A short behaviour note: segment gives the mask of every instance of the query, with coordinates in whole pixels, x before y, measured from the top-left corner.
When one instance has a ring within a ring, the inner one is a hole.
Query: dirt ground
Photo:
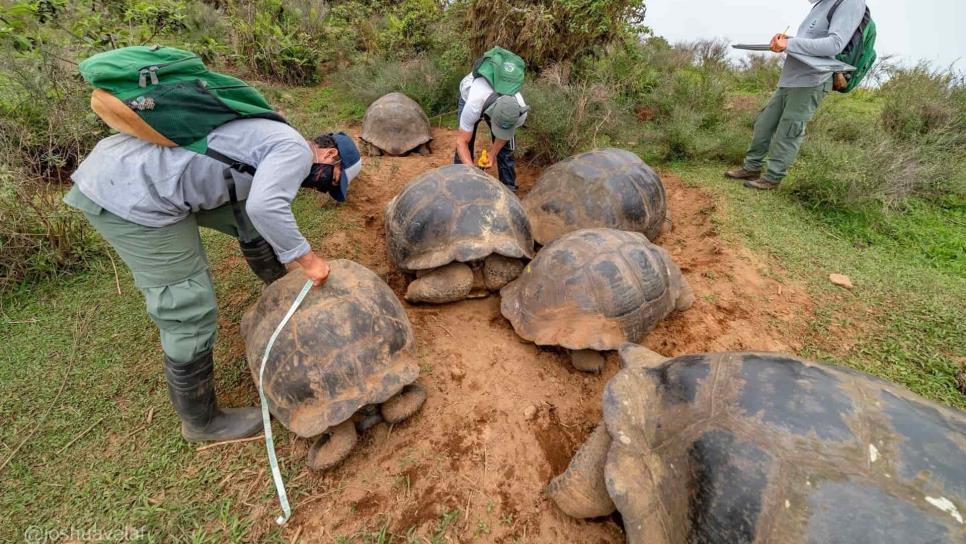
[[[412,533],[427,541],[444,532],[446,536],[433,542],[624,542],[617,518],[580,522],[563,515],[542,493],[551,478],[565,469],[573,453],[600,418],[600,398],[605,381],[617,371],[616,355],[610,354],[603,375],[587,375],[574,370],[562,351],[538,348],[518,338],[500,313],[498,296],[445,306],[406,306],[415,329],[422,372],[420,380],[430,394],[422,413],[393,429],[381,424],[368,432],[345,464],[322,476],[305,470],[296,477],[314,482],[318,494],[294,503],[295,514],[284,532],[291,539],[297,531],[304,542],[322,542],[384,528],[401,535]],[[782,273],[744,249],[720,239],[714,224],[715,203],[705,194],[670,175],[664,175],[674,229],[657,242],[668,249],[696,291],[696,303],[689,311],[671,316],[647,337],[647,346],[666,355],[733,350],[796,351],[811,304],[802,287],[774,280]],[[435,129],[434,153],[428,157],[368,158],[362,175],[355,181],[342,213],[353,227],[316,242],[328,258],[350,258],[378,272],[402,298],[406,281],[388,262],[383,231],[383,207],[413,176],[452,161],[454,131]],[[522,197],[539,176],[539,170],[518,164]],[[296,455],[308,450],[308,441],[298,441]]]

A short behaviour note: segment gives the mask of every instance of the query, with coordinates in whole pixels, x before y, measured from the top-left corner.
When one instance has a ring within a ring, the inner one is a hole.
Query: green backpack
[[[871,12],[867,6],[861,23],[841,54],[837,55],[835,59],[855,67],[855,71],[843,74],[847,82],[846,86],[837,90],[842,93],[848,93],[857,88],[873,66],[877,58],[875,47],[877,32],[876,25],[871,16]],[[838,0],[828,12],[828,21],[831,26],[832,17],[844,0]]]
[[[498,47],[494,47],[483,54],[481,58],[476,61],[473,71],[474,77],[482,77],[488,81],[498,95],[515,95],[523,85],[525,73],[525,61],[511,51]]]
[[[102,89],[125,104],[153,129],[178,146],[184,147],[201,154],[208,154],[207,136],[213,129],[236,119],[261,118],[285,122],[284,118],[277,114],[259,92],[239,79],[208,70],[199,56],[191,52],[171,47],[153,46],[132,46],[100,53],[80,62],[79,69],[84,79],[97,89]]]

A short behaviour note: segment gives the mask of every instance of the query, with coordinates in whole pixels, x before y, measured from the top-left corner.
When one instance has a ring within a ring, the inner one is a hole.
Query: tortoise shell
[[[609,148],[582,153],[564,160],[548,168],[540,177],[532,190],[522,201],[532,223],[534,238],[541,245],[548,244],[566,233],[585,228],[609,228],[642,233],[652,241],[660,234],[667,212],[665,189],[659,176],[634,153],[621,149]]]
[[[378,99],[370,105],[364,117],[360,139],[380,149],[388,155],[403,155],[432,140],[431,123],[420,105],[402,93],[393,92]]]
[[[833,367],[778,354],[724,353],[682,356],[653,367],[625,368],[608,383],[603,398],[604,423],[611,439],[605,467],[606,488],[623,518],[629,543],[679,542],[884,543],[897,544],[963,542],[966,507],[966,414],[933,404],[902,388],[857,371]]]
[[[330,261],[331,273],[323,287],[313,288],[275,341],[264,371],[264,390],[271,413],[287,428],[301,437],[312,437],[348,419],[361,407],[386,401],[416,379],[420,371],[414,355],[413,331],[403,307],[391,289],[376,274],[359,264],[345,260]],[[265,288],[258,302],[245,313],[240,327],[246,342],[246,356],[256,382],[264,350],[269,339],[307,280],[303,272],[297,269]]]
[[[664,249],[652,244],[641,233],[604,229],[583,229],[565,235],[543,249],[518,278],[501,290],[501,312],[512,324],[518,335],[539,345],[559,345],[573,350],[590,349],[601,351],[616,349],[625,342],[636,342],[673,311],[682,289],[683,280],[679,269]]]
[[[386,211],[386,232],[389,254],[394,263],[405,272],[434,269],[453,262],[472,262],[496,253],[511,258],[533,258],[534,245],[527,217],[518,198],[499,182],[473,167],[464,165],[447,165],[422,174],[409,183],[388,205]]]

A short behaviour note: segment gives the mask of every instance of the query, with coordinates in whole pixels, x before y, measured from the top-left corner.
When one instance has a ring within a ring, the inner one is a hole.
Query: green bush
[[[630,137],[629,130],[633,123],[633,117],[618,103],[615,91],[606,85],[584,81],[569,81],[562,72],[562,68],[550,68],[538,80],[526,83],[523,92],[533,112],[528,118],[520,143],[521,152],[536,162],[547,164],[561,160],[576,153],[599,147],[623,146]]]
[[[810,133],[792,175],[793,193],[804,202],[817,207],[873,213],[902,209],[911,199],[920,198],[935,200],[966,198],[966,90],[954,74],[931,71],[922,65],[911,69],[892,68],[890,80],[877,92],[859,91],[846,97],[833,96],[827,99],[810,126]]]
[[[644,0],[546,0],[530,1],[508,0],[470,0],[465,23],[474,54],[478,55],[494,45],[501,45],[521,55],[532,69],[538,70],[556,63],[578,59],[599,47],[607,45],[623,34],[640,28],[646,9]]]
[[[59,185],[41,183],[24,173],[0,167],[0,294],[9,291],[26,281],[50,277],[69,272],[85,265],[94,257],[101,255],[104,247],[81,213],[70,209],[61,202],[62,190]]]
[[[397,61],[381,58],[358,64],[338,74],[335,78],[335,83],[342,92],[358,100],[363,106],[367,106],[380,97],[391,92],[402,92],[420,104],[429,116],[434,116],[455,111],[460,81],[470,70],[468,63],[452,63],[440,57],[422,56],[411,60]]]
[[[966,104],[963,97],[965,92],[962,84],[954,85],[956,78],[954,74],[933,71],[927,65],[921,65],[911,69],[896,69],[891,71],[889,80],[882,86],[881,93],[884,99],[882,111],[882,121],[884,128],[898,139],[908,141],[955,131],[963,138],[960,143],[966,142]]]
[[[319,25],[328,13],[328,4],[322,0],[285,1],[281,0],[250,0],[228,3],[228,12],[233,31],[237,56],[255,73],[280,81],[292,84],[306,84],[318,82],[320,76],[319,67],[322,60],[320,42],[324,37],[323,29]]]

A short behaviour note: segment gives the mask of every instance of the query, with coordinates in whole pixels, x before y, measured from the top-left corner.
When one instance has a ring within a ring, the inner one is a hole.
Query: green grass
[[[283,533],[271,524],[274,512],[259,512],[248,506],[276,508],[270,483],[256,475],[265,462],[262,442],[198,453],[179,438],[177,420],[169,405],[162,375],[159,337],[125,268],[118,260],[122,295],[116,293],[111,262],[102,259],[85,272],[23,288],[0,302],[0,462],[11,459],[1,474],[0,507],[10,521],[0,528],[0,541],[19,541],[27,526],[144,530],[145,541],[224,542],[283,542]],[[966,397],[956,389],[956,373],[961,371],[966,330],[965,206],[954,198],[935,202],[913,199],[901,213],[865,213],[809,208],[791,192],[754,193],[721,178],[722,164],[677,164],[670,167],[688,183],[709,190],[719,204],[715,221],[725,235],[769,256],[807,289],[816,304],[802,356],[850,366],[896,381],[929,398],[953,406],[966,407]],[[235,242],[219,234],[204,235],[215,274],[221,321],[216,354],[218,391],[236,405],[256,398],[236,332],[243,311],[256,300],[259,285],[240,259]],[[272,88],[273,100],[284,106],[293,124],[308,133],[339,127],[361,116],[360,106],[324,88],[305,89]],[[294,213],[314,246],[344,224],[336,207],[310,194],[297,198]],[[277,445],[292,502],[321,491],[293,479],[305,465],[291,454],[291,435],[276,427]],[[373,520],[363,532],[340,536],[343,542],[411,542],[412,534],[393,535],[382,518]],[[431,542],[448,542],[460,511],[445,514],[428,533]],[[827,281],[829,272],[849,274],[857,288],[846,292]],[[478,524],[471,528],[483,540],[492,527]],[[875,108],[876,104],[861,100],[849,108]],[[433,361],[420,361],[430,373]]]
[[[926,397],[953,406],[966,407],[966,396],[956,389],[956,374],[962,371],[966,333],[966,275],[963,262],[966,245],[966,210],[961,204],[943,207],[916,200],[904,213],[863,215],[803,208],[786,190],[767,193],[747,190],[721,176],[722,165],[675,165],[672,170],[683,177],[687,183],[710,190],[724,210],[718,217],[724,232],[756,251],[771,255],[792,277],[802,282],[817,303],[803,355],[855,368],[895,381]],[[846,273],[857,287],[847,292],[827,281],[830,273]],[[834,339],[850,338],[846,347]]]

